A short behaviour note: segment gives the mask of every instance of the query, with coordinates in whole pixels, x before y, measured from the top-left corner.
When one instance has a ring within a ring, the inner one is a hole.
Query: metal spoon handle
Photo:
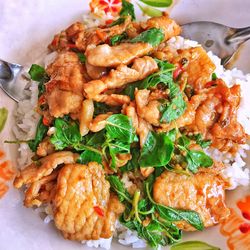
[[[249,38],[250,40],[250,25],[249,27],[241,28],[238,29],[234,29],[234,33],[226,38],[226,42],[229,43],[241,44],[242,43],[248,40]]]

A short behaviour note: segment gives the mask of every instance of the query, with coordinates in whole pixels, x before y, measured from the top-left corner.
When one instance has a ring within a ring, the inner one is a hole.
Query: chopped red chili
[[[98,206],[94,206],[94,210],[99,216],[103,217],[104,215],[104,210]]]
[[[42,121],[45,126],[49,126],[50,125],[50,121],[45,117],[43,117]]]
[[[178,66],[173,72],[173,77],[175,81],[183,71],[183,68],[180,66]]]
[[[242,233],[246,233],[250,232],[250,224],[248,223],[242,223],[239,228]]]
[[[250,220],[250,212],[242,212],[242,215],[245,219]]]

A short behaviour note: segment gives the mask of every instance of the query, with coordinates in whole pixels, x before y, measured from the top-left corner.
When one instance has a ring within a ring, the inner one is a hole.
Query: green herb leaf
[[[203,139],[201,134],[199,133],[200,134],[195,134],[195,135],[188,137],[191,139],[195,140],[197,144],[201,146],[202,148],[206,148],[210,146],[212,142],[210,141],[212,140],[205,140]]]
[[[220,248],[213,246],[201,241],[185,241],[187,242],[182,242],[171,246],[170,250],[220,250]]]
[[[44,76],[46,73],[45,69],[41,66],[36,64],[32,64],[31,68],[30,68],[29,72],[28,72],[32,80],[33,80],[38,82],[43,80]]]
[[[132,158],[131,159],[126,165],[120,168],[119,168],[121,172],[125,172],[132,171],[138,168],[139,168],[139,162],[140,152],[139,148],[132,148],[131,151]]]
[[[94,133],[88,133],[85,137],[84,135],[82,143],[86,145],[87,146],[96,147],[94,148],[99,147],[105,142],[106,138],[105,137],[105,130],[101,130],[101,131]]]
[[[127,39],[127,37],[128,37],[126,32],[121,33],[123,34],[119,34],[114,36],[110,38],[110,43],[112,46],[116,45],[116,44],[121,42],[123,40]]]
[[[76,53],[80,61],[80,62],[84,64],[86,61],[86,57],[83,53],[79,52]]]
[[[217,73],[212,73],[212,81],[214,81],[218,78],[216,74]]]
[[[115,139],[122,142],[131,144],[136,138],[135,131],[132,124],[132,120],[127,116],[122,114],[113,114],[115,115],[111,115],[107,120],[106,127],[105,127],[107,131],[107,137],[112,140]]]
[[[110,27],[112,27],[116,25],[119,25],[125,22],[125,18],[123,17],[121,17],[111,23],[109,26]]]
[[[39,144],[43,139],[45,137],[48,130],[48,127],[44,125],[42,121],[42,116],[39,121],[37,126],[35,138],[31,140],[28,141],[28,144],[30,148],[33,152],[35,152]]]
[[[188,150],[187,152],[186,159],[188,164],[188,168],[191,172],[195,173],[197,172],[199,167],[209,167],[213,165],[213,161],[212,158],[205,154],[204,152],[200,151],[192,150]]]
[[[162,11],[159,10],[149,6],[143,6],[139,4],[138,5],[139,7],[144,14],[151,17],[157,17],[162,16]]]
[[[96,162],[100,164],[102,164],[102,156],[101,154],[96,152],[97,151],[85,150],[86,151],[82,152],[77,160],[78,163],[83,164],[88,164],[90,162]]]
[[[183,114],[186,109],[187,106],[179,87],[176,83],[168,81],[168,85],[170,92],[169,98],[170,96],[170,102],[161,105],[160,110],[162,114],[160,121],[161,122],[165,122],[169,123],[174,120],[175,120]]]
[[[174,148],[174,147],[173,143],[166,134],[162,133],[158,134],[154,132],[149,132],[149,133],[145,142],[142,149],[140,158],[139,163],[141,167],[159,167],[167,165],[171,158]]]
[[[157,204],[156,207],[156,209],[159,213],[162,218],[172,222],[176,221],[180,221],[183,220],[187,222],[198,230],[200,230],[200,231],[204,229],[204,226],[202,221],[198,213],[194,211],[188,210],[175,209],[170,207],[162,206],[164,205]]]
[[[81,136],[79,131],[79,127],[77,123],[73,121],[67,121],[61,118],[56,118],[54,124],[56,131],[52,136],[50,140],[53,145],[55,146],[56,150],[62,150],[67,147],[73,147],[81,141]]]
[[[0,132],[2,132],[2,130],[3,130],[8,117],[8,111],[5,107],[1,107],[3,108],[0,108]]]
[[[107,178],[110,184],[111,188],[112,191],[116,193],[117,193],[118,197],[120,201],[120,202],[127,201],[131,203],[132,203],[132,199],[131,196],[125,188],[123,183],[119,178],[118,176],[113,175],[109,175]]]
[[[159,45],[164,39],[164,34],[162,30],[160,29],[155,28],[151,28],[139,34],[139,35],[129,41],[132,43],[135,43],[142,42],[151,44],[154,47]]]
[[[32,64],[31,68],[30,68],[29,72],[28,72],[32,80],[39,82],[38,87],[38,97],[40,97],[45,91],[45,87],[44,82],[45,84],[48,80],[49,82],[49,77],[46,72],[44,68],[39,65],[35,64]]]
[[[122,17],[130,15],[133,21],[136,20],[134,8],[133,4],[125,0],[122,0],[122,8],[119,14],[120,14],[121,18]]]
[[[157,7],[167,7],[171,6],[172,2],[172,0],[139,0],[145,4],[146,4],[150,6]]]

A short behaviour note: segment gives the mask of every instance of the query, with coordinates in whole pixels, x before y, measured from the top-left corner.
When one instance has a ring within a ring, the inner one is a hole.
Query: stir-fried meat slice
[[[194,210],[200,215],[205,227],[213,226],[229,216],[230,212],[225,203],[225,193],[226,183],[220,176],[212,173],[205,173],[203,172],[190,176],[173,173],[174,172],[165,171],[161,176],[156,179],[153,188],[153,194],[154,200],[158,203],[175,208],[180,209]],[[176,223],[179,228],[188,231],[194,231],[195,229],[190,225],[183,221],[181,221]]]
[[[143,79],[149,75],[157,71],[158,67],[154,59],[148,56],[143,56],[145,57],[135,59],[131,68],[123,64],[119,65],[116,69],[112,69],[108,75],[98,80],[91,81],[87,83],[85,83],[83,87],[85,95],[89,98],[96,98],[97,95],[104,91],[108,89],[112,89],[119,88],[123,86],[127,83],[134,82]]]
[[[195,115],[195,119],[192,125],[190,126],[191,130],[197,131],[203,133],[207,138],[212,140],[213,144],[215,147],[219,146],[220,148],[221,143],[227,147],[226,144],[230,144],[230,141],[242,144],[246,142],[246,135],[242,126],[237,120],[237,112],[240,100],[240,85],[235,85],[230,88],[221,80],[216,80],[216,86],[204,91],[206,92],[206,98],[199,106]],[[231,146],[235,145],[231,143]]]
[[[72,113],[76,113],[80,111],[82,100],[83,102],[83,98],[81,95],[73,93],[74,92],[61,90],[56,87],[56,89],[55,87],[51,93],[47,92],[46,94],[47,102],[49,107],[49,111],[50,115],[57,118],[57,117],[61,117],[67,114]]]
[[[76,22],[68,27],[65,31],[60,32],[60,33],[55,35],[52,41],[49,45],[48,48],[53,51],[58,50],[58,51],[68,49],[70,49],[75,40],[78,36],[78,34],[84,32],[84,26],[82,23],[78,22]]]
[[[50,114],[55,117],[60,117],[66,114],[79,112],[83,98],[82,93],[83,84],[85,80],[83,76],[84,74],[84,68],[80,62],[78,57],[75,53],[71,52],[61,52],[58,56],[54,62],[48,66],[47,71],[51,79],[46,85],[46,92],[45,96],[48,103],[49,109]]]
[[[112,106],[121,106],[125,104],[129,104],[130,102],[130,97],[126,95],[114,94],[109,94],[111,95],[105,94],[101,94],[103,95],[97,95],[94,99],[95,101],[100,102],[106,103],[107,105]]]
[[[165,37],[165,41],[171,38],[171,37],[179,35],[181,32],[181,27],[172,19],[171,19],[166,15],[158,17],[153,17],[147,20],[145,24],[143,23],[142,22],[142,26],[144,29],[157,28],[163,30]]]
[[[123,205],[119,203],[118,198],[110,196],[109,183],[105,178],[105,173],[101,165],[94,162],[87,165],[73,164],[65,165],[60,172],[57,181],[56,193],[53,205],[54,218],[57,228],[61,230],[65,238],[73,240],[96,240],[102,238],[107,238],[111,237],[115,229],[115,222],[119,214],[123,212]]]
[[[84,69],[76,53],[67,51],[69,52],[60,52],[54,62],[47,67],[46,71],[52,80],[58,82],[59,87],[62,91],[63,90],[74,92],[79,94],[82,91],[83,83],[86,82],[83,76],[84,70]]]
[[[24,204],[26,207],[39,206],[42,204],[51,202],[54,197],[55,193],[56,181],[58,174],[58,170],[54,170],[53,173],[47,176],[43,177],[39,180],[36,181],[32,183],[31,184],[25,192],[25,195]]]
[[[105,128],[106,124],[106,119],[107,121],[108,117],[112,115],[112,112],[108,112],[107,114],[101,114],[96,116],[92,121],[89,126],[90,131],[95,132],[97,132]]]
[[[188,82],[195,90],[196,91],[202,90],[204,88],[206,83],[210,81],[211,77],[211,75],[214,71],[216,67],[205,51],[202,47],[193,47],[195,48],[191,48],[183,50],[178,51],[178,56],[174,58],[172,62],[176,64],[180,63],[183,58],[187,59],[188,62],[183,69],[188,75]]]
[[[61,164],[67,164],[74,163],[78,157],[78,155],[68,151],[61,151],[52,154],[41,159],[37,162],[34,162],[22,170],[21,171],[15,179],[14,182],[14,186],[15,188],[19,188],[26,184],[29,184],[39,180],[43,177],[46,176],[50,175],[57,166]]]
[[[54,153],[55,149],[53,145],[50,141],[50,139],[51,138],[47,137],[40,143],[39,144],[37,148],[36,154],[41,157],[44,157],[50,154]]]
[[[85,64],[87,73],[90,78],[96,80],[94,79],[98,79],[100,78],[107,73],[107,68],[105,67],[100,67],[94,66],[90,64],[87,61]]]
[[[134,102],[131,102],[128,106],[124,108],[124,114],[131,118],[132,120],[133,126],[136,130],[137,135],[139,135],[140,140],[140,147],[142,148],[146,140],[148,133],[152,130],[152,126],[138,115],[136,111],[136,107]]]
[[[135,97],[137,113],[140,117],[144,119],[149,123],[153,125],[157,126],[159,125],[160,115],[159,106],[160,108],[160,102],[156,100],[149,100],[150,94],[150,90],[144,89],[142,90],[136,90],[135,93]]]
[[[118,35],[123,33],[131,23],[131,18],[128,16],[122,24],[113,26],[112,27],[102,28],[91,28],[79,33],[75,41],[75,47],[80,50],[85,51],[88,46],[91,45],[96,45],[107,42],[109,38],[113,37],[114,35]]]
[[[95,66],[108,67],[116,67],[121,64],[123,64],[127,65],[132,62],[135,58],[140,57],[149,53],[153,49],[152,45],[151,45],[147,43],[122,43],[120,44],[112,47],[107,44],[100,45],[98,46],[94,46],[88,47],[86,51],[87,62]]]
[[[169,131],[174,128],[181,128],[185,126],[191,125],[194,122],[197,108],[198,108],[202,101],[204,101],[206,98],[206,94],[200,94],[192,96],[191,100],[187,103],[187,107],[183,115],[178,118],[174,121],[168,124],[163,123],[159,126],[162,127],[157,131],[165,132]]]

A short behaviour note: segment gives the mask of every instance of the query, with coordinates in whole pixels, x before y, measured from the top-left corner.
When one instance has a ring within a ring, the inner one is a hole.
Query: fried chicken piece
[[[42,204],[49,203],[51,202],[55,194],[56,181],[58,174],[59,170],[55,170],[50,175],[42,177],[41,179],[36,181],[32,183],[31,184],[25,192],[25,194],[24,205],[27,207],[38,206],[38,207]]]
[[[105,173],[101,166],[94,162],[92,162],[87,165],[73,164],[65,165],[61,170],[58,177],[55,198],[53,202],[53,210],[55,223],[57,228],[62,231],[64,237],[71,240],[96,240],[102,238],[110,238],[115,230],[115,222],[119,214],[123,212],[123,205],[118,200],[116,196],[111,196],[109,191],[110,187],[109,183],[105,178]]]
[[[100,78],[104,75],[107,74],[107,68],[105,67],[100,67],[94,66],[90,64],[87,62],[85,62],[86,69],[87,73],[90,78],[95,80]]]
[[[44,157],[55,152],[55,150],[54,145],[50,142],[50,138],[49,137],[45,137],[45,139],[41,142],[39,144],[37,148],[36,154],[41,157]]]
[[[32,163],[22,170],[20,172],[15,179],[13,184],[15,188],[20,188],[24,185],[32,183],[41,179],[42,177],[50,175],[53,171],[55,169],[61,164],[67,164],[74,163],[78,157],[79,155],[73,153],[69,151],[61,151],[49,155],[41,159],[37,162]]]
[[[83,83],[87,81],[84,78],[84,69],[82,65],[79,60],[78,56],[73,52],[61,52],[58,56],[54,62],[47,67],[47,72],[50,77],[50,81],[46,85],[46,92],[45,97],[47,101],[49,108],[49,112],[51,116],[56,117],[61,117],[66,114],[79,112],[83,98],[82,93]]]
[[[101,102],[105,103],[110,106],[121,106],[125,104],[129,104],[130,102],[130,97],[126,95],[116,94],[100,94],[102,95],[97,95],[94,99],[95,101],[100,102]]]
[[[200,215],[205,227],[213,226],[225,219],[229,216],[230,212],[225,203],[225,193],[226,183],[219,174],[200,172],[192,176],[182,175],[167,171],[165,171],[162,175],[157,178],[153,187],[153,197],[156,202],[164,205],[179,209],[184,209],[196,211]],[[174,222],[179,228],[188,231],[193,231],[196,229],[184,221]]]
[[[97,96],[104,91],[111,89],[119,88],[123,86],[128,83],[134,82],[145,78],[149,75],[157,71],[158,67],[156,61],[152,58],[148,56],[143,56],[145,57],[135,59],[131,68],[123,64],[119,65],[116,69],[112,69],[108,75],[98,80],[91,81],[83,85],[84,92],[87,98],[98,98]]]

